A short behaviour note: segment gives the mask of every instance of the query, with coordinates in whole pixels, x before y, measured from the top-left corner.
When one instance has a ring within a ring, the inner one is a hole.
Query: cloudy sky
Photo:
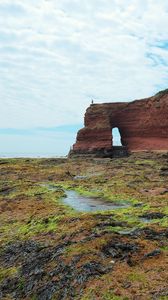
[[[0,0],[0,140],[0,153],[29,153],[65,155],[74,141],[77,129],[83,127],[83,115],[92,98],[98,103],[118,101],[128,101],[153,95],[157,92],[168,87],[168,0],[162,0],[64,0]]]

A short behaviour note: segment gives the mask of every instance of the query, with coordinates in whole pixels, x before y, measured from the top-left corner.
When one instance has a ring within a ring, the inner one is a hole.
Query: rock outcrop
[[[121,139],[122,145],[128,149],[128,151],[161,150],[168,150],[168,89],[160,92],[152,97],[140,100],[136,100],[132,102],[104,103],[102,104],[91,104],[89,108],[86,110],[84,122],[85,127],[78,132],[76,141],[70,154],[73,155],[88,154],[92,153],[98,156],[112,156],[113,146],[112,128],[117,127],[121,135]]]

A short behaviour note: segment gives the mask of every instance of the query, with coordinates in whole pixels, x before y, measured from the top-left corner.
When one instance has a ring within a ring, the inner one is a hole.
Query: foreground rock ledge
[[[152,97],[140,100],[136,100],[132,102],[106,103],[100,104],[91,104],[89,108],[88,107],[85,114],[84,123],[85,127],[78,131],[76,142],[69,154],[69,157],[93,155],[99,157],[103,157],[124,156],[133,151],[145,151],[168,150],[168,89],[158,93]],[[113,146],[112,128],[118,127],[121,136],[121,140],[123,147],[117,148]]]

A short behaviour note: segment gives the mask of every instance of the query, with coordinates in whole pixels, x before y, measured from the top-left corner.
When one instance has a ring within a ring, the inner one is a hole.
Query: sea
[[[0,158],[66,158],[67,156],[56,155],[55,153],[18,153],[12,152],[6,153],[0,152]]]

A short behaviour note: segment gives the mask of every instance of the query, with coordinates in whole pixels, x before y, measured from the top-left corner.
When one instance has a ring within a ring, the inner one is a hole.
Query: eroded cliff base
[[[129,156],[129,153],[126,147],[122,146],[114,146],[110,149],[106,149],[104,148],[92,150],[70,150],[69,154],[68,155],[69,158],[89,158],[120,158]]]

